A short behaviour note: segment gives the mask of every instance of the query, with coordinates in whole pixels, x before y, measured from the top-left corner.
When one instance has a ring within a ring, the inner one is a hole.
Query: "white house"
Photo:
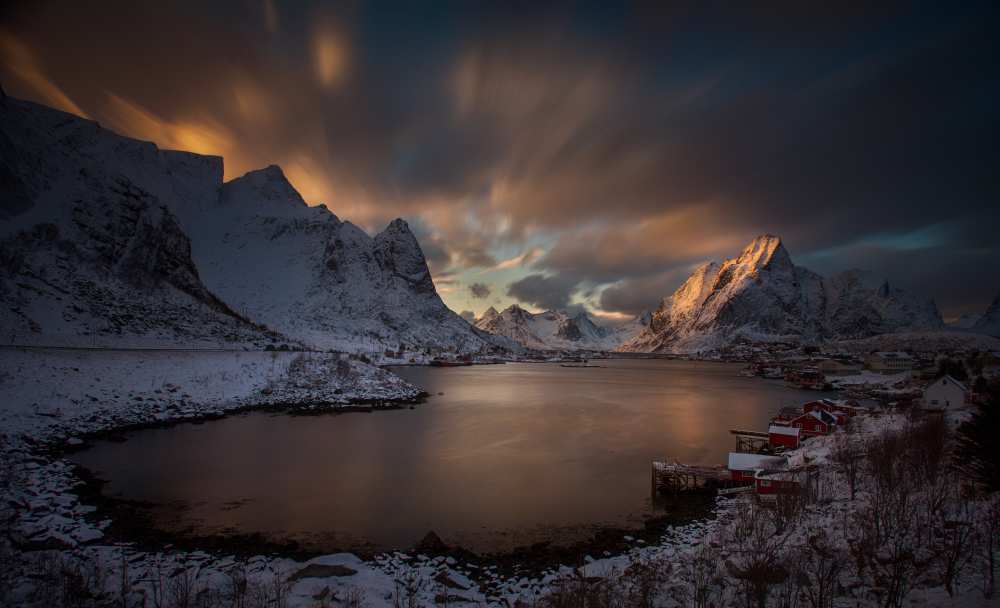
[[[949,375],[945,375],[937,379],[926,387],[923,392],[923,405],[924,409],[938,410],[953,409],[964,405],[969,391],[966,386]]]

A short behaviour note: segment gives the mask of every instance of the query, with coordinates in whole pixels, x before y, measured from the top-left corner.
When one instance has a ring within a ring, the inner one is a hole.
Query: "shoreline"
[[[647,521],[642,529],[595,528],[593,539],[566,547],[543,543],[492,554],[479,554],[456,547],[415,547],[409,550],[342,553],[304,550],[294,544],[269,542],[259,535],[186,538],[156,530],[140,517],[135,504],[104,496],[95,475],[66,459],[69,454],[89,447],[93,441],[120,439],[123,433],[152,428],[167,428],[185,423],[193,424],[258,411],[297,415],[336,415],[415,407],[430,395],[395,381],[390,392],[401,396],[365,398],[334,392],[335,400],[319,401],[313,398],[283,400],[258,388],[223,405],[212,399],[186,402],[184,407],[175,407],[176,394],[141,390],[142,400],[133,403],[130,397],[88,415],[72,416],[39,412],[3,433],[0,454],[19,474],[12,486],[7,507],[12,507],[10,543],[19,557],[22,577],[35,559],[53,552],[65,560],[115,562],[108,556],[120,555],[129,568],[149,567],[164,562],[185,563],[196,558],[204,571],[224,573],[234,559],[268,563],[288,575],[316,563],[334,562],[382,581],[398,580],[399,573],[446,567],[451,577],[473,583],[464,589],[476,601],[495,603],[488,597],[514,593],[512,585],[525,580],[540,581],[599,559],[623,559],[644,551],[674,551],[672,538],[695,539],[716,520],[718,502],[704,501],[699,512]],[[296,357],[295,352],[277,356]]]
[[[706,493],[694,493],[680,497],[670,513],[660,513],[643,518],[641,527],[626,527],[596,524],[579,527],[590,530],[590,539],[567,542],[544,541],[500,551],[474,551],[458,545],[423,546],[423,541],[412,546],[366,550],[350,546],[312,549],[293,539],[271,539],[259,532],[209,535],[166,530],[155,525],[151,509],[169,507],[169,505],[107,496],[102,489],[108,482],[86,467],[69,461],[77,482],[71,490],[81,504],[97,507],[85,517],[91,522],[108,521],[103,540],[115,544],[126,543],[138,550],[154,553],[170,550],[199,551],[217,555],[234,555],[247,558],[265,554],[298,560],[308,560],[328,555],[349,553],[367,562],[373,562],[382,556],[397,553],[420,553],[435,557],[450,557],[481,566],[495,566],[502,572],[540,574],[550,568],[573,563],[581,566],[587,556],[597,555],[605,557],[624,554],[634,545],[653,545],[671,528],[716,519],[716,497]],[[91,448],[98,441],[127,441],[123,434],[152,429],[165,429],[187,424],[199,424],[257,412],[293,416],[337,416],[358,413],[373,413],[411,408],[426,402],[430,395],[424,391],[418,397],[395,400],[362,400],[346,405],[252,405],[202,417],[145,422],[96,431],[79,436],[80,443],[42,445],[36,450],[35,456],[63,460],[68,456]]]

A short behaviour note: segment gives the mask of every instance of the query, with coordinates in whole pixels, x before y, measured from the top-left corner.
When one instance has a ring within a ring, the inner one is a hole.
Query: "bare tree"
[[[985,598],[992,598],[996,592],[996,584],[995,577],[997,568],[1000,563],[1000,495],[995,495],[990,498],[988,503],[979,509],[977,516],[978,545],[979,553],[982,563],[982,577],[981,590]]]
[[[939,529],[940,539],[937,555],[945,588],[950,596],[954,596],[957,584],[963,572],[972,564],[975,557],[974,545],[976,541],[975,512],[973,507],[969,502],[954,496]]]
[[[795,576],[800,579],[802,593],[811,608],[831,608],[846,561],[845,554],[831,542],[825,532],[821,531],[819,534],[809,537],[807,543],[794,555]]]
[[[855,499],[858,485],[858,481],[863,461],[863,455],[856,445],[854,438],[846,434],[838,435],[838,440],[831,454],[831,458],[838,470],[844,477],[848,484],[851,501]]]
[[[724,584],[722,573],[719,567],[719,552],[709,547],[703,546],[691,559],[686,562],[682,575],[688,584],[691,603],[692,608],[707,608],[721,604],[721,596]]]
[[[784,582],[789,575],[782,558],[787,533],[778,533],[770,517],[766,516],[760,504],[747,502],[737,509],[733,524],[730,528],[730,541],[734,549],[731,560],[725,564],[730,575],[736,580],[741,592],[742,604],[750,608],[766,608],[773,587]]]

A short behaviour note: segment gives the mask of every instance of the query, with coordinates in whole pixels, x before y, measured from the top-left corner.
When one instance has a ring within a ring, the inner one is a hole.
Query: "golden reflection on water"
[[[435,395],[426,403],[411,409],[375,413],[302,417],[256,413],[211,422],[135,432],[125,444],[105,443],[76,455],[77,460],[110,481],[109,493],[162,504],[182,502],[187,509],[157,509],[158,524],[172,530],[194,525],[197,532],[210,533],[226,529],[303,540],[320,548],[409,547],[433,529],[447,541],[476,550],[503,550],[545,539],[572,540],[595,524],[638,525],[651,513],[648,494],[650,460],[669,456],[691,463],[722,464],[732,444],[729,428],[762,428],[777,407],[812,397],[776,383],[737,376],[740,366],[668,361],[603,361],[604,368],[565,368],[550,364],[517,364],[455,368],[401,368],[398,372]]]

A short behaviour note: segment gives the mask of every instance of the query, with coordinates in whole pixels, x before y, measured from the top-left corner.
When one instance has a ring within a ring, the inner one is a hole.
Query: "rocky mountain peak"
[[[868,272],[850,271],[826,278],[794,264],[779,237],[766,234],[754,238],[737,257],[719,264],[711,263],[699,266],[673,295],[664,299],[646,330],[621,348],[625,350],[684,350],[721,345],[738,336],[812,340],[831,338],[860,338],[887,332],[938,329],[943,325],[934,302],[913,296],[885,282],[875,281]]]
[[[790,266],[791,259],[780,238],[769,234],[765,234],[756,237],[745,247],[737,259],[736,264],[757,270],[780,264]]]
[[[309,207],[301,196],[288,180],[279,166],[275,165],[270,165],[262,169],[251,171],[224,184],[221,191],[221,203],[228,204],[249,201],[266,204],[289,205],[296,208]]]
[[[491,320],[499,316],[499,312],[491,305],[483,314],[478,321],[486,322]]]

